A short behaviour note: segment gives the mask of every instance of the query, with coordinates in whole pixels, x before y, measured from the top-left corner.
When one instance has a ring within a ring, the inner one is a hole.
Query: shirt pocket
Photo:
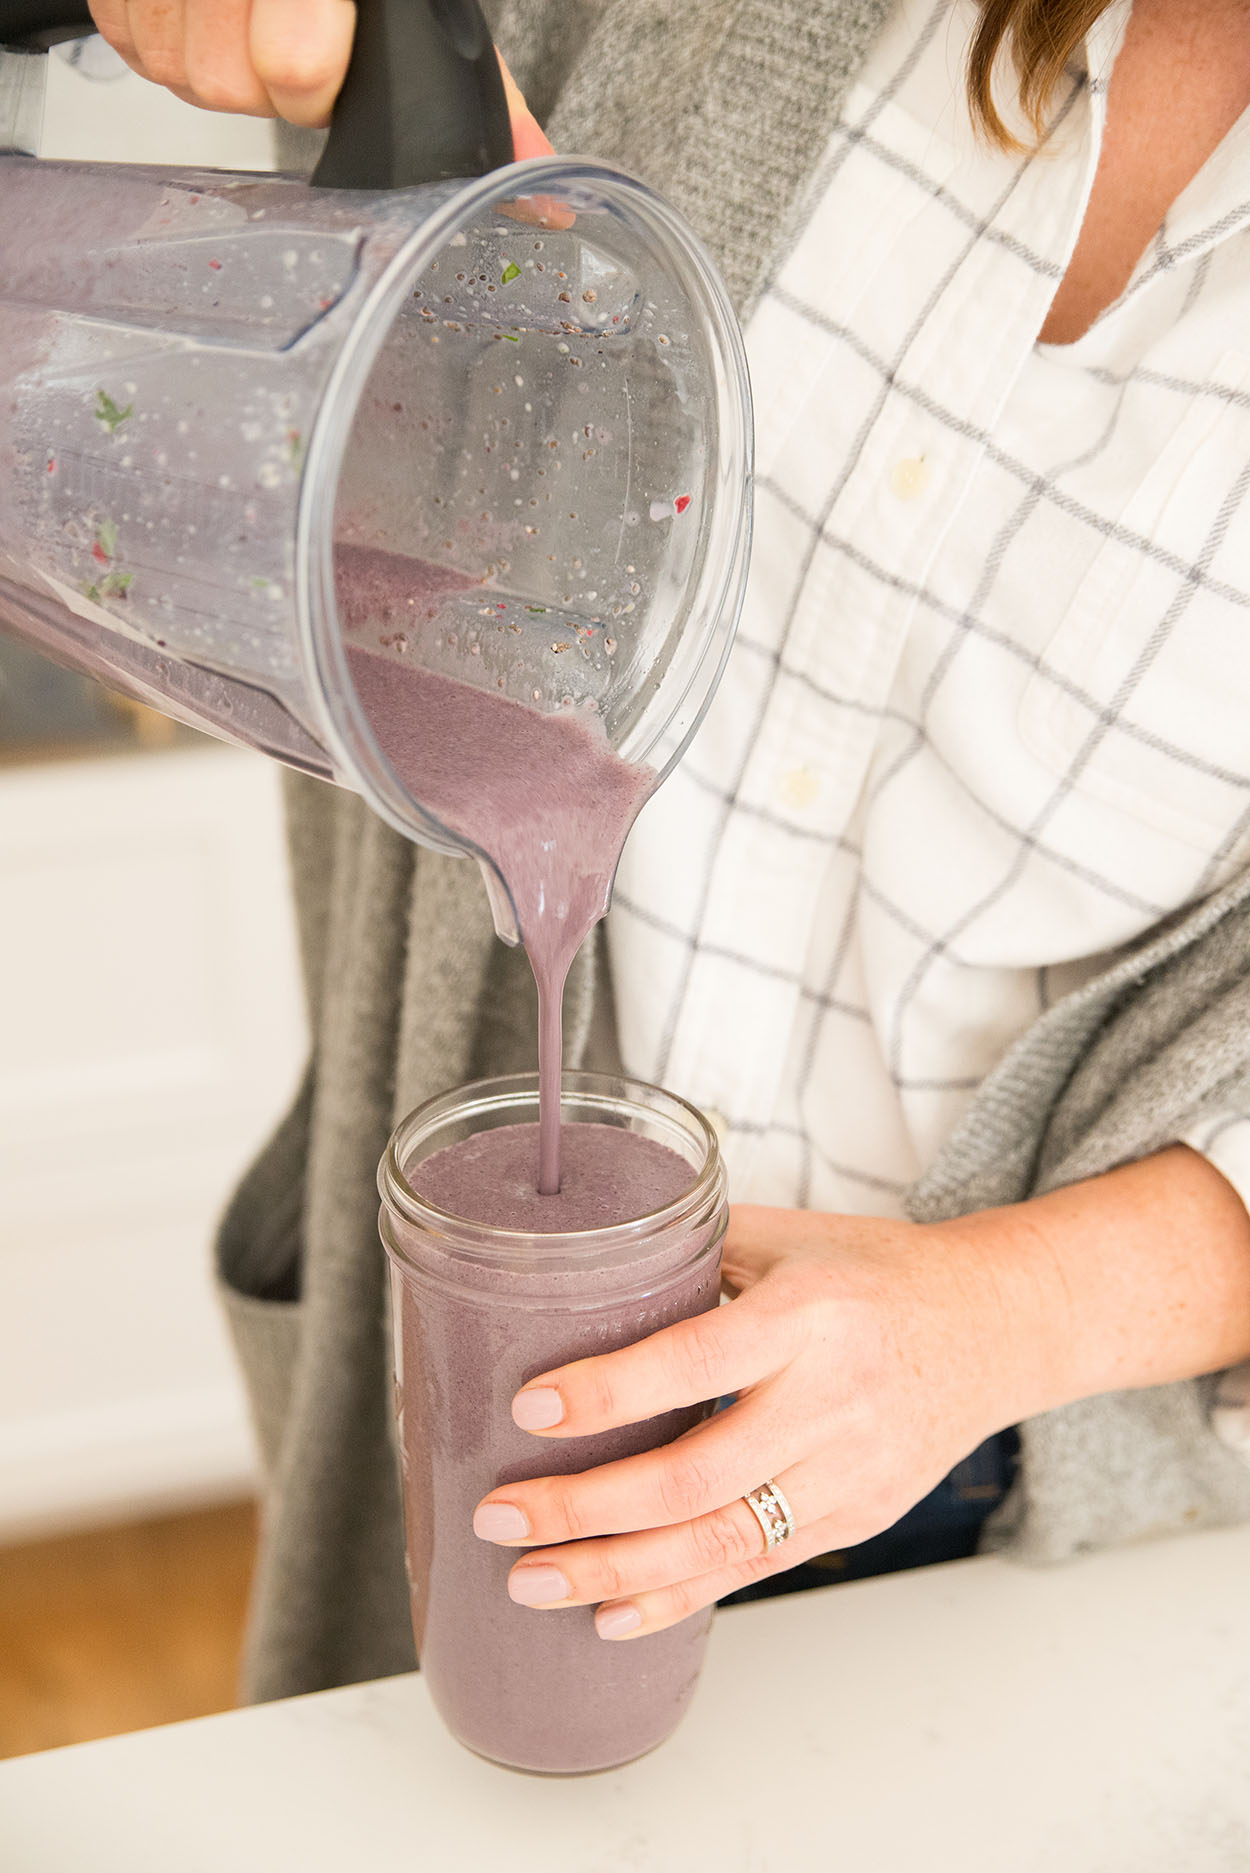
[[[1250,375],[1250,359],[1227,351],[1170,436],[1153,456],[1116,521],[1103,521],[1104,543],[1023,690],[1018,726],[1027,749],[1075,795],[1095,799],[1206,855],[1220,867],[1242,848],[1250,807],[1250,533],[1246,495],[1250,480],[1250,400],[1240,395]]]

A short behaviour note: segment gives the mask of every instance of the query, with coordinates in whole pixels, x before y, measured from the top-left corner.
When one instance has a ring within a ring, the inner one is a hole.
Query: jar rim
[[[573,1251],[581,1261],[610,1255],[690,1226],[725,1202],[725,1169],[716,1132],[704,1114],[680,1095],[629,1076],[566,1069],[561,1092],[581,1105],[612,1110],[631,1107],[646,1116],[663,1115],[665,1107],[704,1147],[703,1163],[689,1188],[657,1209],[619,1223],[557,1233],[507,1229],[457,1215],[415,1192],[404,1175],[403,1162],[415,1138],[432,1123],[525,1105],[536,1107],[539,1078],[533,1073],[491,1077],[434,1096],[410,1112],[393,1131],[378,1168],[378,1187],[384,1205],[458,1256],[490,1267],[521,1252],[537,1274]],[[387,1250],[407,1266],[417,1265],[386,1232]]]
[[[377,743],[348,671],[338,612],[333,563],[334,516],[344,451],[370,372],[393,328],[396,311],[424,267],[484,207],[545,192],[597,191],[620,213],[628,212],[680,265],[683,287],[704,321],[710,352],[724,376],[714,403],[721,464],[715,538],[709,544],[686,613],[708,619],[680,695],[646,747],[618,750],[631,762],[654,767],[659,782],[671,772],[705,716],[729,656],[745,594],[753,516],[751,389],[744,342],[729,294],[706,248],[675,208],[643,182],[613,165],[585,157],[541,156],[458,183],[408,234],[368,291],[327,380],[309,438],[297,512],[295,582],[299,636],[307,666],[319,676],[318,737],[377,814],[406,836],[451,855],[469,853],[493,865],[492,857],[416,802]]]

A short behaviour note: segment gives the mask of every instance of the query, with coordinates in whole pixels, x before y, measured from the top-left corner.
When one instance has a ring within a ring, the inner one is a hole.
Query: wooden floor
[[[253,1504],[246,1503],[155,1521],[0,1549],[0,1758],[221,1711],[233,1706],[257,1524]]]

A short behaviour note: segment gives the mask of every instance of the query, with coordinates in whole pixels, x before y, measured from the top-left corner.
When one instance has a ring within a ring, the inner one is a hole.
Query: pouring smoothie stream
[[[352,641],[347,653],[352,679],[373,734],[401,781],[442,823],[481,851],[496,868],[508,892],[535,976],[539,1003],[540,1136],[533,1177],[539,1194],[553,1198],[560,1189],[560,1097],[563,988],[573,957],[594,924],[605,914],[624,838],[657,779],[653,770],[621,760],[608,743],[597,714],[571,706],[548,715],[414,664],[382,656],[368,641],[412,626],[414,593],[421,581],[410,562],[379,552],[346,547],[335,556],[339,599]],[[484,637],[505,633],[490,604],[478,608],[485,620]],[[543,1227],[536,1212],[525,1226]]]

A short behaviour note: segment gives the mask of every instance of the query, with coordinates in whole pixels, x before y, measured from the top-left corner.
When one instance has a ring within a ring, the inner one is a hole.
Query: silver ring
[[[766,1555],[796,1533],[796,1523],[793,1512],[786,1498],[777,1485],[770,1481],[758,1487],[743,1497],[759,1524],[764,1537]]]

